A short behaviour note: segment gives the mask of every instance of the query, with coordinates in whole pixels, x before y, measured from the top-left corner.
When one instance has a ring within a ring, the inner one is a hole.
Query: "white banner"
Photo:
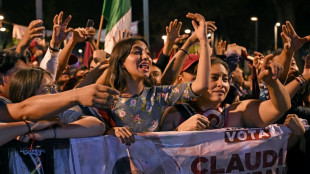
[[[27,29],[27,26],[25,26],[14,24],[13,27],[12,38],[15,38],[21,40],[23,37]]]
[[[15,38],[21,40],[23,37],[26,31],[28,26],[19,25],[17,24],[13,24],[12,38]],[[43,36],[50,37],[52,36],[52,30],[44,30],[43,32]]]
[[[126,173],[131,171],[133,173],[165,173],[170,174],[178,173],[182,174],[195,173],[205,174],[212,173],[259,173],[263,174],[268,173],[283,173],[285,170],[285,165],[287,142],[289,135],[291,131],[287,127],[275,125],[271,125],[263,129],[248,129],[226,128],[213,130],[190,132],[166,132],[146,133],[135,136],[136,142],[130,146],[126,146],[120,143],[116,137],[110,136],[87,138],[71,139],[71,149],[69,159],[71,173],[83,174],[94,173]]]

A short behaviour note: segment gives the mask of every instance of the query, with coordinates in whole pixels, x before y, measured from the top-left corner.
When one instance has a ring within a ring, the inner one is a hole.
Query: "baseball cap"
[[[194,54],[191,54],[187,55],[187,56],[182,68],[182,72],[187,70],[190,66],[199,60],[199,55]]]

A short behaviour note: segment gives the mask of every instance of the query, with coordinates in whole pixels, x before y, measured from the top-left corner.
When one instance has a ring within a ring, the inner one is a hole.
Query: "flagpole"
[[[104,17],[102,14],[101,16],[99,28],[97,40],[97,47],[99,48],[101,33],[103,23]]]
[[[144,23],[144,35],[146,38],[146,40],[150,47],[149,32],[149,15],[148,4],[148,0],[143,0],[143,7]]]

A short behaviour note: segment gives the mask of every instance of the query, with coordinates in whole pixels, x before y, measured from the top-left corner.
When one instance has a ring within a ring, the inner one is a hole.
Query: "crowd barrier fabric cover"
[[[105,173],[109,174],[113,173],[152,173],[157,174],[161,173],[172,174],[176,173],[179,174],[197,173],[201,174],[216,173],[259,173],[264,174],[279,173],[285,173],[285,165],[288,137],[291,132],[287,127],[278,125],[271,125],[265,128],[253,128],[249,129],[239,128],[227,128],[211,130],[190,132],[156,132],[139,134],[135,136],[136,140],[130,147],[123,144],[115,137],[111,136],[107,136],[87,138],[71,139],[71,145],[69,155],[69,163],[70,173],[84,174],[95,173]]]

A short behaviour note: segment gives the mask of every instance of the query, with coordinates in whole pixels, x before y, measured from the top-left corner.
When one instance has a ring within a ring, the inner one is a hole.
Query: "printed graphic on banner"
[[[247,141],[252,140],[256,140],[270,138],[271,136],[269,130],[265,128],[259,128],[257,129],[232,129],[225,131],[225,142],[231,143],[234,142]]]
[[[290,130],[283,126],[271,125],[263,129],[242,129],[228,128],[202,131],[188,132],[156,132],[139,134],[136,138],[136,141],[130,147],[120,143],[116,137],[110,136],[76,139],[71,139],[71,149],[70,158],[73,159],[70,164],[70,170],[79,173],[125,173],[129,171],[133,173],[176,173],[180,174],[191,173],[203,174],[214,173],[283,173],[285,164],[287,142]]]

